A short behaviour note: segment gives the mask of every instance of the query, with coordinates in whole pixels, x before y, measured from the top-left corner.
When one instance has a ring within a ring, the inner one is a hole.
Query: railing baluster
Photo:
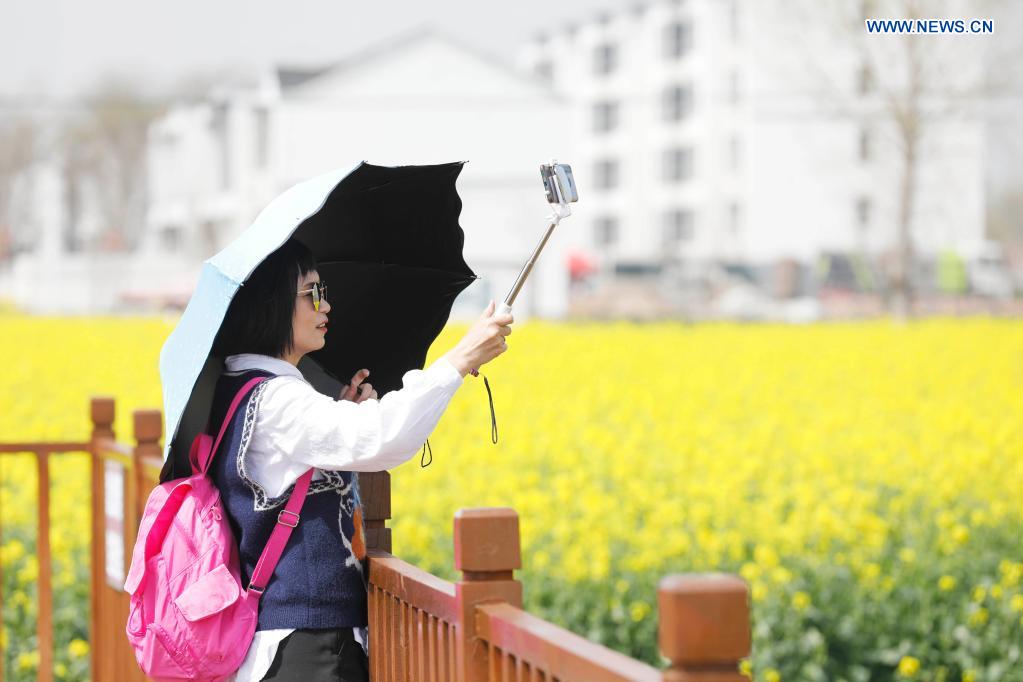
[[[426,640],[427,636],[424,621],[425,613],[420,609],[414,609],[415,616],[414,621],[415,650],[417,659],[415,668],[418,680],[424,680],[426,676],[426,659],[427,653]]]
[[[401,638],[400,633],[401,611],[401,605],[399,599],[390,594],[389,599],[389,607],[388,630],[387,638],[390,664],[391,668],[390,679],[394,682],[402,682],[400,655],[400,646]]]
[[[378,632],[380,615],[379,610],[380,596],[380,589],[371,583],[369,589],[369,602],[368,625],[367,629],[370,647],[382,645]],[[370,677],[375,680],[381,679],[382,674],[379,669],[379,657],[374,655],[369,655],[369,661]]]
[[[38,567],[37,586],[38,609],[37,614],[37,641],[39,657],[39,666],[37,670],[37,679],[41,682],[51,682],[53,678],[53,629],[52,606],[52,574],[49,532],[50,526],[50,511],[49,452],[39,450],[36,454],[37,466],[38,503],[37,562]]]
[[[437,682],[438,677],[437,673],[436,630],[436,619],[430,614],[426,612],[425,617],[426,621],[425,625],[426,647],[426,679],[430,682]]]
[[[4,622],[2,617],[4,600],[3,597],[3,589],[4,581],[3,577],[2,560],[0,560],[0,640],[4,640]],[[2,513],[3,507],[2,503],[3,489],[3,479],[0,475],[0,547],[4,546],[2,536],[3,522]],[[4,680],[5,657],[6,651],[0,651],[0,682]],[[0,464],[4,461],[0,456]],[[0,472],[2,472],[2,467],[0,467]]]

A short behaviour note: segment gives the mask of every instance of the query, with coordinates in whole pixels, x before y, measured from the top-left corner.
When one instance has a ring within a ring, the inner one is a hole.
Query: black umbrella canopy
[[[401,386],[404,373],[424,366],[428,349],[447,322],[455,297],[477,278],[462,256],[464,234],[458,222],[462,204],[455,187],[463,163],[426,166],[385,167],[363,164],[336,186],[320,210],[300,224],[293,236],[308,246],[317,259],[319,276],[329,285],[330,324],[324,348],[310,355],[300,368],[320,391],[335,396],[357,370],[368,367],[372,384],[380,396]]]
[[[161,354],[161,370],[168,351],[176,366],[186,367],[212,346],[216,329],[207,323],[214,318],[220,323],[231,299],[224,296],[226,283],[236,276],[235,270],[255,266],[291,235],[313,250],[322,279],[329,284],[331,326],[325,348],[300,362],[299,368],[316,389],[335,398],[358,368],[370,368],[370,381],[380,395],[400,387],[404,372],[423,367],[428,349],[443,328],[456,296],[477,278],[462,257],[464,235],[458,222],[462,203],[454,187],[463,163],[424,166],[382,167],[363,163],[328,190],[318,185],[322,175],[288,191],[270,203],[277,210],[261,213],[250,228],[204,266],[205,277]],[[188,451],[194,435],[217,426],[207,424],[214,389],[223,369],[223,361],[208,352],[197,367],[180,415],[169,428],[168,456],[161,481],[189,474]],[[270,249],[253,264],[247,250]],[[319,192],[328,192],[321,204],[309,203]]]

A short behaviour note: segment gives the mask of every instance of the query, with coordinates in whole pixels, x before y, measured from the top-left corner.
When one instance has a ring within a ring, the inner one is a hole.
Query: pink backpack
[[[125,587],[131,598],[126,632],[142,671],[155,680],[220,680],[234,674],[245,659],[256,628],[259,600],[281,556],[292,530],[296,528],[312,475],[312,468],[300,477],[260,557],[247,589],[242,589],[237,546],[217,489],[207,472],[227,427],[245,395],[266,377],[249,380],[233,399],[215,443],[207,433],[197,435],[190,452],[192,476],[160,484],[150,493],[140,526]]]

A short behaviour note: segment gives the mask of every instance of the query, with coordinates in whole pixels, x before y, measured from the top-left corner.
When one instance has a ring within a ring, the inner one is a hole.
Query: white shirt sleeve
[[[390,469],[410,459],[429,437],[454,394],[463,382],[463,378],[449,361],[441,357],[425,370],[411,370],[404,375],[402,389],[389,392],[381,399],[371,399],[358,403],[335,400],[318,392],[299,377],[281,376],[268,381],[256,417],[255,430],[270,451],[305,466],[334,471],[338,470],[368,472]]]

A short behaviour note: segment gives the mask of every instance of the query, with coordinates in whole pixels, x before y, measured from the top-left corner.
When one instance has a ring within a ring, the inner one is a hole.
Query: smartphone
[[[554,163],[541,165],[540,172],[547,198],[548,203],[555,204],[566,204],[578,201],[578,194],[570,164],[565,164]]]

